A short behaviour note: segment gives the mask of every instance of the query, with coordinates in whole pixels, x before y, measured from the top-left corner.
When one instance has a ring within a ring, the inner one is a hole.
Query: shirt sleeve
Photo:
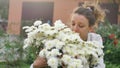
[[[103,45],[102,37],[98,34],[94,33],[90,33],[89,32],[87,41],[97,41],[98,46],[99,45]]]
[[[89,33],[88,36],[88,41],[97,41],[97,43],[96,44],[100,46],[103,45],[102,37],[98,34],[93,33]],[[100,59],[97,66],[93,68],[105,68],[105,66],[104,62],[103,57],[101,58]]]

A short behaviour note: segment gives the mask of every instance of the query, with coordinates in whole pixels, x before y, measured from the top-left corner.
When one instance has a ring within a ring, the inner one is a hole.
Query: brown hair
[[[87,18],[89,22],[89,26],[92,26],[96,23],[103,22],[104,20],[105,15],[105,11],[96,3],[85,2],[82,6],[77,7],[73,12],[74,13],[75,13],[83,15]]]

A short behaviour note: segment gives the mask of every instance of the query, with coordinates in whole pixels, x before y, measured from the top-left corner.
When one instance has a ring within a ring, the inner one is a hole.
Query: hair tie
[[[92,12],[93,10],[89,7],[86,8]]]

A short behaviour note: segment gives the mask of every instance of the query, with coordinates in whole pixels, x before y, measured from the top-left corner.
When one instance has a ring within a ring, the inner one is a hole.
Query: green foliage
[[[106,68],[120,68],[120,65],[119,64],[115,64],[108,62],[106,62]]]
[[[119,56],[120,50],[120,42],[119,40],[118,44],[115,45],[115,43],[114,45],[112,40],[108,41],[107,39],[105,44],[104,42],[105,50],[104,48],[105,57],[105,61],[108,61],[114,64],[119,64],[120,63],[119,59],[120,61],[120,54]]]
[[[29,68],[30,64],[34,62],[32,61],[34,61],[36,57],[36,52],[35,54],[36,50],[35,48],[27,49],[23,49],[23,45],[25,45],[23,43],[24,39],[25,38],[14,35],[9,35],[5,33],[5,32],[1,30],[0,33],[0,67],[5,68]]]
[[[6,35],[1,37],[0,40],[0,57],[2,58],[0,62],[5,62],[7,67],[7,68],[10,67],[15,67],[20,65],[20,63],[24,61],[26,56],[25,53],[27,52],[24,52],[23,47],[23,43],[22,39],[16,36],[14,36],[6,34]]]
[[[106,20],[105,23],[101,23],[98,29],[97,28],[97,33],[101,34],[103,38],[104,37],[107,37],[111,34],[115,34],[117,39],[118,37],[120,40],[120,25],[114,24],[110,24],[110,22]]]
[[[5,31],[0,29],[0,37],[4,36],[5,35]]]
[[[99,33],[103,38],[104,52],[105,54],[104,59],[105,57],[105,62],[107,62],[106,66],[108,64],[110,65],[105,68],[118,68],[116,67],[112,67],[112,64],[114,64],[114,66],[118,66],[116,65],[120,63],[119,59],[120,61],[120,54],[119,56],[120,50],[120,25],[112,24],[110,24],[107,20],[105,23],[101,24],[100,25],[98,29],[97,28],[97,33]]]
[[[37,48],[35,47],[29,47],[25,49],[27,53],[26,54],[26,63],[31,64],[32,64],[34,60],[35,60],[37,56],[36,52]]]
[[[14,66],[8,65],[4,62],[0,62],[0,67],[3,68],[29,68],[30,66],[30,65],[23,62],[19,62],[19,67],[18,65]]]
[[[34,45],[33,43],[32,45],[26,48],[25,51],[27,52],[26,55],[26,62],[30,64],[34,62],[34,60],[38,57],[40,50],[44,47],[41,46],[37,47],[35,46],[31,46]]]

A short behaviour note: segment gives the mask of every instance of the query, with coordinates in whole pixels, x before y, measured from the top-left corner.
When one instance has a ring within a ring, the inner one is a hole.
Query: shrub
[[[105,48],[104,47],[105,58],[105,62],[109,62],[111,64],[119,64],[120,63],[119,59],[120,61],[120,54],[119,56],[120,50],[120,26],[119,28],[120,25],[112,24],[110,24],[110,23],[106,21],[105,23],[101,24],[100,25],[98,29],[97,28],[97,33],[99,33],[103,38],[103,44]]]
[[[0,52],[1,62],[5,62],[8,67],[12,66],[13,68],[15,66],[19,66],[20,62],[23,62],[25,60],[25,56],[26,56],[24,51],[23,48],[23,43],[22,39],[19,38],[19,37],[6,34],[7,35],[2,36],[0,39],[1,40],[0,45]]]

